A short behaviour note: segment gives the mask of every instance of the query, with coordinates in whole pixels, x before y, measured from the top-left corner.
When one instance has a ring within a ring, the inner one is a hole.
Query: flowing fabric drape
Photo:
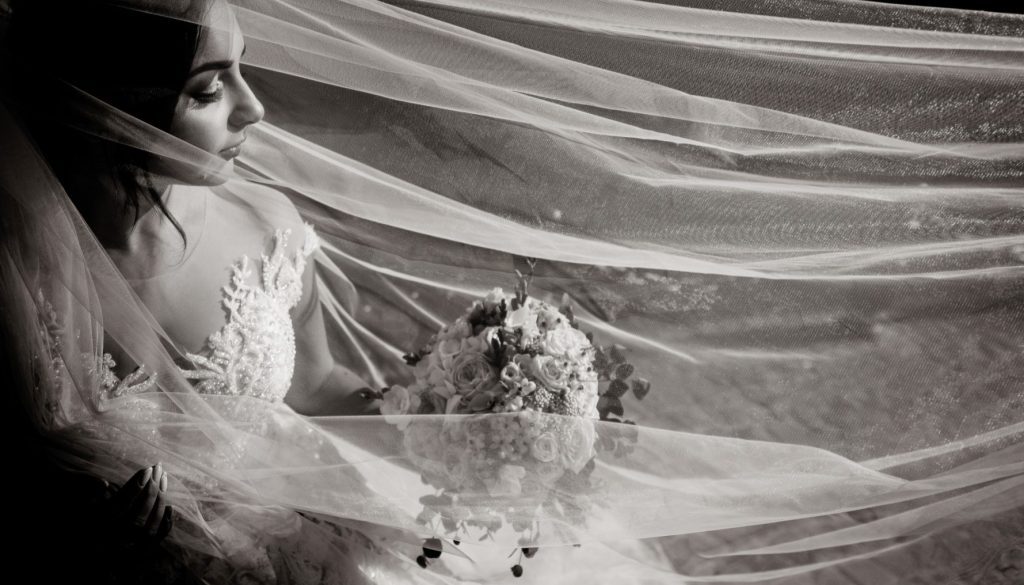
[[[222,182],[212,193],[258,201],[267,187],[285,193],[324,242],[316,260],[316,283],[335,357],[377,387],[411,379],[402,358],[492,287],[510,288],[524,257],[537,258],[530,294],[555,303],[567,293],[580,320],[602,344],[620,344],[653,392],[626,405],[637,427],[601,422],[595,432],[606,440],[637,435],[631,454],[599,454],[585,521],[573,522],[540,505],[540,529],[527,537],[508,527],[486,543],[464,545],[465,555],[482,558],[527,544],[541,546],[560,582],[570,581],[868,583],[934,582],[967,574],[1021,540],[1024,415],[1024,19],[1018,16],[841,1],[777,2],[494,1],[242,0],[231,2],[248,44],[243,65],[266,111],[232,173],[218,171],[218,160],[70,86],[77,110],[53,114],[83,132],[194,166]],[[39,312],[18,330],[37,357],[36,412],[67,466],[117,481],[157,456],[180,481],[171,494],[184,520],[170,539],[184,553],[244,565],[273,537],[286,543],[308,513],[374,527],[393,538],[396,564],[423,580],[508,577],[506,565],[463,567],[453,551],[449,573],[422,571],[404,551],[442,530],[418,520],[424,485],[395,425],[379,417],[306,417],[252,398],[198,395],[178,372],[172,344],[116,269],[17,124],[16,108],[4,113],[4,294]],[[103,383],[98,365],[107,345],[120,348],[158,381],[145,391],[119,394]],[[569,562],[579,544],[617,549],[602,568]],[[139,2],[135,7],[178,18],[174,3]],[[461,418],[423,417],[413,424],[468,426]],[[553,502],[559,494],[542,492],[528,503]]]

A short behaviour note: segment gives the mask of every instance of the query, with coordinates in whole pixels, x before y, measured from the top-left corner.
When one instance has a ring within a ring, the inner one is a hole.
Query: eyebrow
[[[188,77],[190,78],[207,71],[214,70],[227,69],[231,67],[234,62],[230,60],[222,60],[216,61],[208,62],[198,66],[189,72]],[[248,46],[243,46],[243,49],[240,55],[240,59],[245,53]]]

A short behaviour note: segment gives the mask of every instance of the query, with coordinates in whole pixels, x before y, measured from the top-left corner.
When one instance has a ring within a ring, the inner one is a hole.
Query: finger
[[[159,461],[154,467],[153,476],[152,474],[151,482],[159,488],[162,479],[165,474],[161,463]]]
[[[127,514],[127,518],[132,524],[141,528],[146,524],[148,518],[159,495],[159,484],[151,479],[150,480],[140,495],[134,500]]]
[[[109,502],[110,507],[116,515],[122,514],[128,510],[144,488],[151,480],[153,469],[152,467],[147,467],[135,473],[114,495]]]
[[[155,538],[158,542],[165,538],[171,532],[173,521],[173,510],[171,506],[165,506],[163,517]]]
[[[159,530],[163,521],[164,511],[167,506],[165,506],[164,495],[161,491],[157,497],[147,519],[144,529],[145,534],[151,537],[155,537]]]
[[[154,503],[145,527],[145,531],[149,536],[153,537],[159,532],[165,513],[165,499],[168,487],[169,475],[164,471],[158,483],[158,496]]]

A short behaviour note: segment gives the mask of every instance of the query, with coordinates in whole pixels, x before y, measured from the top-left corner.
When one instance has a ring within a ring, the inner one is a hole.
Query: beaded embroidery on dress
[[[181,370],[185,378],[196,381],[195,390],[208,394],[251,396],[274,402],[281,401],[290,387],[295,361],[295,345],[294,330],[289,312],[302,297],[302,277],[307,259],[318,247],[319,241],[311,226],[305,224],[305,244],[292,258],[285,257],[290,230],[275,231],[272,254],[261,254],[261,277],[259,286],[251,286],[252,266],[246,255],[233,267],[231,283],[224,287],[224,306],[228,313],[228,322],[218,331],[209,336],[202,354],[186,354],[194,368]]]

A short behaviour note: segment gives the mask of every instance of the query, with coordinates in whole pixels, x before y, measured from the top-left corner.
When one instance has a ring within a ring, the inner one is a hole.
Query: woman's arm
[[[311,257],[303,275],[303,296],[293,314],[296,342],[295,371],[291,387],[284,402],[301,414],[322,416],[375,414],[379,413],[379,404],[367,395],[368,384],[351,370],[335,362],[328,345],[323,313],[316,288],[314,264]]]
[[[367,393],[369,389],[362,379],[349,369],[336,364],[317,388],[310,393],[289,392],[284,401],[300,414],[312,416],[380,414],[379,403]]]

